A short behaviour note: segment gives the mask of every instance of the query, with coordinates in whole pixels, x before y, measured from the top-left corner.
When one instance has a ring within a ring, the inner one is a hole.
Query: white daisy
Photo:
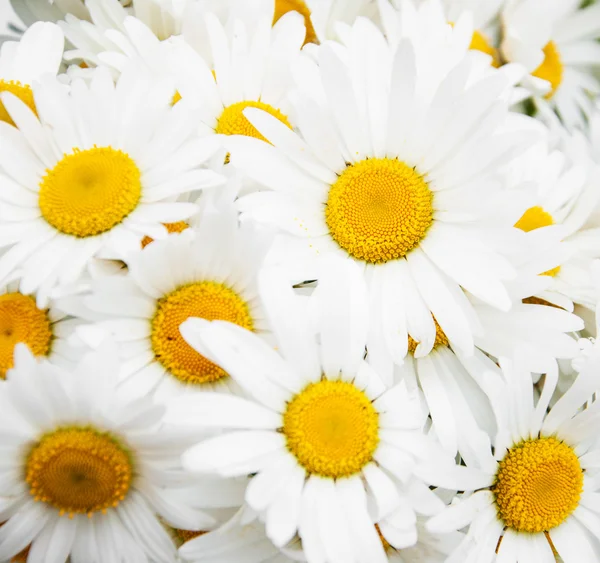
[[[493,457],[488,448],[473,443],[473,451],[477,461],[467,466],[446,467],[442,465],[419,472],[429,483],[450,489],[467,491],[461,499],[430,520],[426,527],[434,533],[470,527],[462,543],[448,559],[448,563],[479,563],[486,561],[555,563],[554,551],[567,563],[598,561],[600,506],[597,499],[599,484],[597,478],[600,461],[597,437],[600,419],[600,403],[596,403],[584,410],[579,409],[596,391],[600,354],[597,350],[573,385],[547,413],[547,408],[557,382],[557,370],[548,373],[541,394],[536,403],[530,376],[519,359],[514,362],[502,361],[506,384],[505,392],[498,395],[498,432]]]
[[[555,229],[563,240],[560,263],[555,267],[543,270],[543,265],[556,258],[556,248],[536,253],[534,260],[530,260],[529,267],[532,271],[536,269],[552,279],[549,287],[535,297],[572,311],[575,303],[591,308],[595,307],[596,296],[590,273],[592,260],[600,256],[600,244],[598,240],[598,229],[589,229],[589,221],[598,206],[600,199],[596,183],[599,168],[584,160],[586,150],[582,151],[578,137],[570,138],[563,131],[563,139],[558,148],[549,152],[547,140],[533,146],[514,162],[510,170],[515,184],[520,182],[529,184],[528,194],[529,198],[528,207],[515,226],[527,232]],[[569,155],[574,154],[575,161]]]
[[[32,85],[47,75],[56,76],[62,60],[64,43],[64,38],[60,29],[54,24],[40,22],[33,25],[27,30],[19,41],[5,41],[0,48],[0,92],[9,92],[16,96],[29,107],[32,111],[36,111]],[[0,100],[0,121],[14,125],[14,121]]]
[[[9,559],[31,545],[27,561],[46,561],[80,563],[113,563],[119,560],[168,563],[175,561],[175,545],[162,524],[192,530],[209,530],[218,523],[209,512],[196,508],[197,495],[190,489],[191,481],[180,465],[180,452],[190,439],[161,425],[163,409],[145,401],[124,401],[116,395],[116,375],[119,369],[114,348],[108,343],[88,355],[71,371],[63,371],[45,362],[37,363],[23,345],[16,349],[16,365],[0,389],[0,418],[3,430],[0,494],[3,498],[0,510],[0,560]],[[229,492],[228,482],[209,478],[204,484],[208,490]]]
[[[600,5],[594,4],[582,9],[580,0],[511,0],[502,13],[503,25],[503,39],[501,47],[503,56],[507,61],[521,63],[530,74],[524,83],[536,97],[537,104],[544,105],[549,104],[556,109],[567,126],[582,125],[584,114],[592,109],[591,97],[600,94],[600,84],[594,74],[594,70],[600,63],[600,47],[597,40],[600,36]]]
[[[446,21],[454,25],[468,13],[472,19],[474,28],[471,36],[470,49],[484,53],[490,57],[494,66],[501,66],[498,52],[499,32],[497,21],[499,12],[504,0],[488,0],[484,1],[476,0],[440,0],[416,0],[420,10],[431,24],[437,17],[437,4],[443,4],[444,12]],[[409,3],[404,0],[390,0],[398,10],[411,10]],[[380,2],[384,7],[386,2]],[[385,18],[381,20],[385,23]]]
[[[21,288],[26,293],[36,290],[46,296],[54,286],[75,282],[94,256],[122,259],[130,252],[138,250],[143,237],[165,229],[160,224],[186,220],[197,208],[194,204],[172,201],[178,194],[221,183],[223,177],[208,170],[199,170],[200,165],[215,151],[214,139],[201,139],[195,135],[192,115],[185,103],[170,107],[170,85],[155,80],[132,64],[115,85],[105,69],[96,69],[89,85],[81,80],[74,81],[68,90],[53,78],[34,90],[39,120],[28,107],[9,93],[2,93],[2,100],[19,130],[0,122],[0,199],[8,213],[0,219],[0,246],[8,249],[0,258],[0,281],[17,273],[22,277]]]
[[[13,367],[15,345],[19,343],[24,343],[35,357],[42,358],[47,358],[55,364],[60,365],[70,365],[81,356],[81,351],[72,346],[68,341],[79,321],[68,319],[66,314],[52,303],[47,307],[39,307],[34,296],[20,293],[18,283],[11,283],[4,287],[0,287],[0,378],[4,378],[8,370]]]
[[[124,8],[118,0],[89,0],[86,4],[90,10],[91,22],[79,19],[70,13],[59,24],[68,40],[75,48],[65,52],[65,61],[84,61],[86,66],[107,66],[116,77],[133,58],[142,61],[153,70],[163,73],[168,73],[168,63],[165,59],[167,46],[161,42],[182,32],[182,25],[193,0],[135,0],[129,8]],[[86,75],[89,71],[74,66],[69,69],[71,75]]]
[[[211,390],[236,391],[238,386],[223,370],[190,347],[179,333],[179,325],[191,316],[229,321],[267,337],[268,329],[256,287],[256,276],[271,242],[271,236],[260,232],[251,226],[239,226],[235,208],[231,203],[215,206],[207,205],[197,228],[186,229],[181,235],[172,235],[166,240],[156,240],[128,260],[128,275],[117,278],[99,279],[93,282],[90,296],[61,301],[61,306],[75,316],[97,320],[97,324],[79,329],[80,338],[92,345],[108,331],[120,346],[120,354],[124,363],[121,372],[121,391],[131,396],[143,396],[151,392],[158,400],[164,400],[174,394]]]
[[[512,303],[504,283],[517,275],[508,258],[522,236],[513,226],[512,203],[492,177],[531,137],[520,128],[525,117],[507,113],[505,102],[499,99],[510,85],[503,75],[490,67],[484,78],[467,77],[476,64],[466,57],[454,67],[444,55],[442,66],[451,68],[448,74],[436,67],[433,58],[406,39],[393,52],[380,33],[368,20],[359,19],[352,29],[352,47],[344,48],[327,43],[320,47],[318,66],[306,58],[295,74],[304,79],[304,93],[312,88],[314,96],[296,95],[295,116],[301,136],[257,108],[247,108],[243,114],[274,146],[243,136],[230,137],[226,143],[233,164],[269,189],[239,199],[243,217],[279,227],[288,236],[281,258],[299,280],[315,279],[314,258],[320,253],[335,253],[351,257],[360,265],[368,284],[371,302],[369,350],[384,342],[394,360],[401,362],[408,351],[408,335],[421,344],[423,355],[433,348],[436,333],[434,317],[452,345],[468,356],[473,350],[473,333],[477,331],[477,321],[463,289],[499,309],[508,310]],[[462,34],[463,56],[469,43],[470,29],[457,25],[448,34]]]
[[[318,346],[308,312],[299,297],[293,295],[282,271],[265,269],[260,279],[261,294],[278,344],[278,353],[252,333],[229,323],[191,319],[181,325],[181,332],[191,345],[212,358],[241,385],[252,400],[229,395],[203,394],[177,399],[169,404],[168,422],[207,429],[223,429],[222,433],[191,448],[183,455],[183,465],[196,472],[229,476],[253,474],[246,493],[246,502],[264,518],[267,535],[276,546],[284,546],[298,533],[308,562],[324,561],[386,562],[386,554],[374,524],[393,515],[402,502],[402,486],[411,489],[421,505],[442,507],[443,502],[411,474],[418,459],[436,463],[442,451],[421,432],[426,416],[418,393],[408,393],[403,384],[387,390],[375,372],[363,361],[367,327],[365,289],[357,266],[350,260],[332,257],[320,263],[323,269],[319,289]],[[414,509],[408,504],[397,522],[409,544],[416,542]],[[356,297],[352,307],[347,307],[350,294]]]
[[[242,20],[235,20],[234,25],[225,27],[214,13],[197,13],[197,28],[202,28],[210,43],[210,56],[206,60],[186,42],[180,41],[173,49],[172,65],[177,91],[182,98],[196,105],[200,114],[200,129],[204,134],[243,135],[264,139],[242,113],[247,107],[258,108],[267,112],[288,128],[293,127],[288,96],[292,83],[291,69],[299,56],[305,35],[305,28],[301,17],[296,13],[286,14],[272,27],[270,17],[262,17],[255,26],[249,26]]]

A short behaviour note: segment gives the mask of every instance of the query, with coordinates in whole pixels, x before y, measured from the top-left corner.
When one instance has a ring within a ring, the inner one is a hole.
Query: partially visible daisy
[[[36,109],[32,85],[47,75],[56,76],[62,61],[64,42],[64,38],[61,31],[55,24],[39,22],[33,25],[27,30],[19,41],[8,41],[3,43],[0,49],[0,92],[9,92],[16,96],[35,113]],[[0,100],[0,121],[14,125],[13,118]]]
[[[179,325],[191,317],[229,321],[266,337],[269,332],[256,287],[256,277],[271,242],[271,236],[260,232],[251,226],[239,226],[235,208],[231,203],[216,206],[207,205],[197,228],[189,228],[164,240],[156,240],[128,260],[128,275],[117,278],[99,279],[93,282],[90,296],[69,300],[63,305],[73,316],[98,320],[97,324],[79,329],[80,337],[92,345],[108,331],[117,342],[124,363],[121,373],[121,392],[134,396],[143,396],[152,392],[159,401],[178,394],[210,390],[235,391],[239,388],[226,372],[190,347],[179,333]]]
[[[574,303],[594,308],[596,297],[590,274],[592,259],[600,257],[600,242],[596,242],[599,236],[598,229],[588,229],[586,224],[597,208],[600,198],[595,179],[599,168],[573,161],[565,151],[557,149],[549,151],[548,141],[544,140],[528,149],[511,167],[512,184],[528,184],[529,205],[515,226],[528,232],[555,229],[562,242],[561,261],[557,266],[542,271],[542,275],[550,277],[552,282],[543,292],[534,295],[539,299],[571,311]],[[529,261],[529,269],[539,268],[556,257],[555,249],[550,248],[536,254],[535,259]],[[564,132],[563,142],[559,144],[560,149],[571,141]],[[579,154],[578,159],[582,160],[583,156]],[[549,259],[548,252],[553,255]]]
[[[319,287],[320,313],[317,323],[320,345],[299,296],[294,296],[282,271],[265,269],[261,275],[261,293],[279,347],[277,352],[252,333],[230,323],[192,319],[181,325],[181,332],[191,345],[208,355],[235,379],[251,399],[219,394],[201,394],[171,401],[166,419],[173,424],[219,430],[223,432],[189,449],[182,458],[184,465],[194,472],[229,476],[253,474],[246,493],[246,502],[264,518],[267,535],[276,546],[284,546],[298,534],[309,563],[328,560],[378,563],[388,560],[374,523],[393,515],[401,503],[400,486],[413,487],[421,505],[444,504],[412,474],[417,460],[436,464],[442,450],[421,432],[426,416],[418,393],[408,393],[403,384],[388,390],[373,370],[363,361],[367,327],[365,288],[357,265],[348,260],[332,257],[321,262],[323,270]],[[410,545],[416,543],[416,519],[413,508],[406,505],[397,521]],[[348,308],[348,296],[354,293],[357,299]]]
[[[505,0],[488,0],[484,1],[476,0],[440,0],[417,0],[420,9],[426,11],[428,20],[433,20],[433,14],[437,11],[434,7],[438,4],[443,4],[444,12],[447,22],[454,25],[466,14],[470,14],[474,26],[469,48],[484,53],[490,57],[492,64],[497,67],[501,65],[497,49],[499,40],[499,27],[497,22],[500,9]],[[406,3],[401,0],[390,0],[399,8],[406,9]]]
[[[184,99],[196,105],[200,114],[200,129],[205,134],[218,134],[223,136],[244,135],[264,140],[264,138],[242,113],[247,108],[257,108],[267,112],[286,127],[291,129],[293,122],[288,96],[292,86],[292,69],[300,53],[306,31],[301,17],[296,13],[285,14],[272,28],[269,16],[261,18],[254,27],[246,25],[243,20],[235,20],[233,26],[224,26],[214,13],[200,13],[195,16],[201,20],[196,23],[205,30],[210,43],[210,56],[206,60],[186,42],[181,41],[174,47],[172,65],[177,93]]]
[[[183,21],[188,8],[193,2],[189,0],[135,0],[129,8],[124,8],[118,0],[88,0],[86,4],[90,11],[91,21],[82,20],[69,13],[59,24],[69,42],[76,48],[65,51],[65,61],[83,61],[86,66],[107,66],[116,77],[133,57],[140,60],[153,69],[165,72],[168,65],[164,59],[161,42],[175,35],[181,34]],[[77,68],[71,70],[81,74],[81,70]]]
[[[81,276],[93,257],[124,259],[129,252],[137,251],[144,236],[151,236],[163,224],[185,220],[198,209],[192,203],[172,201],[178,194],[222,183],[222,176],[200,168],[217,148],[212,139],[197,138],[189,107],[184,103],[171,107],[171,88],[132,64],[115,85],[105,69],[96,69],[89,84],[77,79],[68,88],[51,78],[34,90],[38,117],[24,104],[9,93],[3,93],[1,98],[19,129],[0,122],[0,164],[2,168],[0,198],[7,213],[0,220],[0,246],[8,249],[0,258],[0,280],[19,274],[23,292],[38,291],[47,296],[54,286],[72,283]]]
[[[64,371],[45,362],[37,363],[24,346],[18,348],[16,365],[0,388],[0,420],[3,430],[3,463],[0,469],[0,494],[3,499],[0,515],[0,560],[7,560],[30,546],[28,561],[39,561],[51,554],[53,561],[114,563],[120,559],[145,563],[175,561],[175,545],[162,523],[188,530],[207,530],[218,524],[210,512],[196,507],[197,498],[189,492],[192,482],[180,465],[180,455],[189,438],[162,425],[163,408],[144,400],[124,401],[116,395],[118,366],[114,349],[107,343],[85,357],[72,370]],[[227,484],[221,480],[207,479],[215,491],[221,487],[227,495]]]
[[[26,345],[34,356],[38,358],[46,358],[58,365],[67,365],[78,359],[81,353],[67,341],[80,321],[66,319],[67,315],[54,305],[40,307],[36,302],[35,296],[20,293],[18,283],[11,283],[4,287],[0,287],[0,378],[5,378],[8,370],[14,366],[14,351],[17,344],[22,343]]]
[[[502,15],[503,29],[502,54],[506,61],[521,63],[530,74],[523,84],[531,90],[540,105],[550,104],[558,113],[567,126],[583,125],[584,115],[592,109],[592,97],[600,94],[600,84],[593,72],[600,64],[600,47],[597,42],[600,37],[600,5],[594,4],[581,8],[580,0],[514,0],[508,3]]]
[[[478,462],[452,468],[441,466],[419,472],[429,483],[449,489],[467,491],[461,498],[429,521],[427,527],[433,534],[469,527],[466,537],[448,559],[448,563],[497,561],[554,563],[556,553],[565,563],[596,562],[600,554],[597,541],[600,537],[597,525],[600,515],[597,498],[600,485],[597,480],[600,456],[597,437],[600,419],[600,403],[594,403],[585,410],[580,409],[597,389],[600,353],[597,349],[570,389],[547,411],[557,380],[557,370],[548,373],[540,396],[536,402],[530,376],[519,359],[502,362],[506,383],[505,392],[498,395],[498,432],[493,457],[489,449],[473,444]]]
[[[369,287],[371,312],[369,347],[384,343],[392,357],[400,363],[408,351],[408,335],[421,344],[424,355],[433,347],[436,336],[434,317],[450,342],[466,356],[473,353],[473,335],[479,327],[464,290],[502,311],[513,305],[505,283],[517,275],[510,258],[520,234],[513,226],[512,203],[494,177],[536,133],[530,133],[529,118],[509,113],[503,96],[510,87],[509,79],[491,67],[482,77],[468,76],[479,65],[465,54],[471,32],[467,22],[452,28],[444,24],[444,37],[460,36],[451,54],[443,51],[438,65],[427,44],[406,39],[390,46],[372,22],[360,18],[352,29],[347,47],[326,43],[320,47],[318,64],[306,59],[297,76],[306,80],[294,103],[298,133],[258,108],[247,108],[243,113],[272,145],[239,135],[226,140],[233,164],[268,189],[239,199],[243,218],[277,226],[282,231],[280,260],[301,280],[315,279],[315,261],[319,254],[332,253],[352,258],[360,267]]]

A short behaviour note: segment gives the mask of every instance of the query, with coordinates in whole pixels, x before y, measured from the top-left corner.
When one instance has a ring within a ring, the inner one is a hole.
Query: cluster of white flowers
[[[600,345],[595,341],[600,293],[600,2],[573,0],[10,0],[27,29],[0,49],[0,563],[598,563],[600,556]]]

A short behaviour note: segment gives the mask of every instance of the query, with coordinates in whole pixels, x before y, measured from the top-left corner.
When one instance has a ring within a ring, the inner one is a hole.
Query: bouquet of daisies
[[[600,555],[600,347],[595,341],[600,290],[600,2],[561,0],[10,0],[23,25],[11,25],[0,50],[0,563],[598,563]]]

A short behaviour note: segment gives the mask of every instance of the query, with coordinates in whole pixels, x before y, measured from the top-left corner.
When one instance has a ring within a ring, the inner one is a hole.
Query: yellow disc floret
[[[312,23],[310,10],[303,0],[275,0],[275,7],[273,25],[285,14],[291,11],[295,11],[299,13],[304,17],[304,21],[306,28],[306,32],[305,43],[318,43],[317,36]]]
[[[497,68],[500,66],[500,62],[497,49],[493,47],[487,38],[479,31],[475,30],[473,33],[471,43],[469,48],[472,50],[476,50],[487,54],[492,57],[492,65]]]
[[[207,533],[208,532],[202,531],[191,531],[179,529],[173,529],[173,531],[179,544],[183,544]]]
[[[551,84],[551,89],[545,97],[549,100],[555,94],[562,82],[564,69],[559,52],[554,42],[550,41],[543,49],[544,55],[544,60],[540,66],[532,73],[533,76],[547,81]]]
[[[180,233],[189,228],[189,224],[183,220],[178,222],[170,223],[166,223],[164,224],[169,234],[176,233]],[[149,244],[155,240],[147,235],[142,239],[141,244],[142,248],[145,248]]]
[[[435,318],[434,317],[434,321],[436,332],[434,345],[434,349],[440,346],[449,346],[449,341],[447,337],[443,331]],[[419,343],[420,342],[415,341],[409,334],[408,339],[408,351],[414,354]]]
[[[33,92],[29,85],[24,85],[17,81],[6,81],[0,79],[0,93],[5,92],[9,92],[17,97],[31,109],[37,115]],[[4,105],[0,100],[0,120],[14,126],[15,124],[13,120],[4,106]]]
[[[365,159],[347,167],[331,187],[325,209],[326,221],[332,237],[351,257],[371,263],[382,263],[403,257],[416,246],[425,235],[433,220],[432,193],[421,175],[399,160],[386,158]]]
[[[233,104],[225,108],[218,120],[215,131],[219,134],[230,135],[243,135],[260,139],[260,140],[267,141],[263,135],[250,123],[243,113],[246,108],[251,107],[260,109],[275,117],[289,128],[292,128],[287,117],[280,110],[260,101],[241,101]]]
[[[222,320],[231,322],[249,330],[253,330],[253,323],[248,305],[237,293],[223,284],[210,281],[203,281],[186,285],[170,293],[158,301],[156,313],[152,321],[151,341],[156,358],[171,374],[184,383],[202,384],[216,381],[227,375],[224,370],[194,350],[182,337],[178,327],[190,317],[197,317],[209,320]]]
[[[519,532],[538,533],[550,530],[563,523],[578,506],[583,487],[583,474],[579,459],[572,448],[554,437],[544,437],[536,439],[526,440],[512,447],[500,463],[493,491],[495,495],[499,516],[506,526]]]
[[[110,230],[123,221],[138,205],[141,195],[141,173],[134,161],[124,152],[110,147],[96,148],[81,151],[75,148],[73,153],[64,156],[43,178],[40,186],[39,203],[43,217],[49,224],[62,233],[79,237],[95,236]]]
[[[51,324],[46,310],[40,310],[37,306],[34,298],[20,293],[9,293],[0,296],[0,378],[4,378],[8,370],[13,367],[14,349],[17,343],[25,343],[35,356],[45,356],[49,353],[52,337]]]
[[[127,496],[133,477],[133,467],[129,453],[113,435],[87,427],[68,427],[55,430],[43,436],[32,448],[27,458],[25,474],[30,491],[35,500],[44,502],[59,510],[61,514],[90,514],[116,507]]]
[[[308,473],[333,478],[346,477],[357,473],[371,460],[379,442],[378,432],[379,428],[378,414],[367,396],[350,382],[323,380],[317,383],[311,383],[288,403],[284,416],[283,432],[286,436],[288,449]]]

